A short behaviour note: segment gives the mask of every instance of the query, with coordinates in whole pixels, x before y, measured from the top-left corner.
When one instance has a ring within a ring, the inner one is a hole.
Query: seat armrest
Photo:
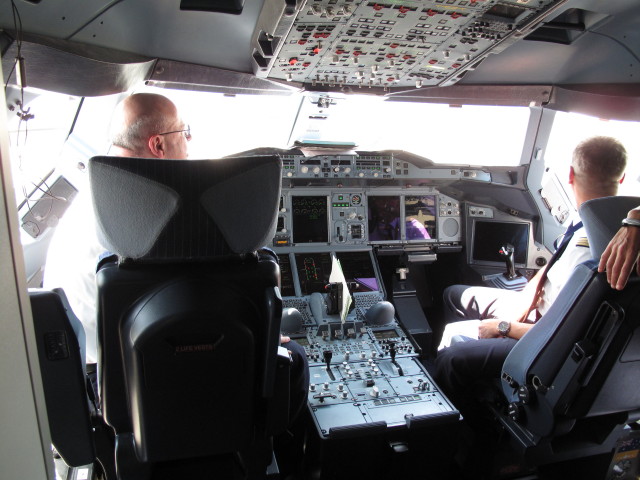
[[[267,431],[274,435],[285,431],[289,422],[289,380],[292,360],[289,353],[286,348],[279,346],[277,353],[274,393],[272,397],[268,400],[269,404],[269,412],[266,425]]]

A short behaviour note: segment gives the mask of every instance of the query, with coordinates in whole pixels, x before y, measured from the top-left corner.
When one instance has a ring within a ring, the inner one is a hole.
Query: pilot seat
[[[216,160],[172,160],[95,157],[89,161],[90,184],[101,243],[109,250],[98,268],[98,360],[103,416],[115,435],[115,463],[118,479],[205,478],[265,478],[274,468],[271,437],[287,426],[289,357],[278,345],[282,307],[279,289],[279,268],[276,256],[262,247],[270,242],[275,232],[281,183],[281,161],[275,155]]]
[[[640,279],[634,274],[623,291],[616,291],[608,285],[605,274],[597,272],[598,260],[592,260],[578,266],[550,309],[524,337],[517,342],[504,362],[501,378],[502,390],[507,400],[507,408],[496,411],[500,421],[509,433],[528,465],[541,465],[604,454],[608,462],[618,439],[630,428],[637,428],[640,410]],[[594,259],[599,259],[629,210],[640,205],[640,197],[606,197],[585,202],[580,209]],[[605,478],[596,474],[593,478]]]

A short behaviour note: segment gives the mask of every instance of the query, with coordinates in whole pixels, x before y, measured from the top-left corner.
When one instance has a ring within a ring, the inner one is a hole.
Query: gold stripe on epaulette
[[[587,237],[582,237],[578,239],[576,243],[576,246],[585,247],[589,248],[589,243]]]

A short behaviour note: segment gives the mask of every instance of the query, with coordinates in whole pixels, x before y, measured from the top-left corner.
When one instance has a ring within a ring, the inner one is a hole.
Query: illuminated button
[[[313,168],[313,173],[315,174],[319,174],[320,172],[320,167],[317,166]]]
[[[309,169],[307,166],[302,166],[301,169],[300,169],[302,173],[308,173]]]
[[[376,386],[375,386],[371,389],[370,393],[371,397],[376,398],[380,397],[379,396],[379,388]]]

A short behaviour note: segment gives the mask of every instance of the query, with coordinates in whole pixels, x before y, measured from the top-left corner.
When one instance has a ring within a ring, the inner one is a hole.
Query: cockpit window
[[[245,95],[229,96],[201,92],[161,90],[158,92],[173,98],[193,130],[193,139],[190,145],[190,157],[195,158],[218,157],[259,147],[289,148],[299,141],[336,143],[356,146],[358,150],[402,150],[426,157],[436,163],[444,163],[486,166],[519,166],[529,117],[529,109],[524,107],[461,106],[387,101],[383,98],[369,95],[331,96],[293,94],[289,96],[260,95]]]
[[[214,93],[183,91],[161,89],[153,91],[171,98],[178,107],[185,123],[191,125],[192,139],[189,145],[189,158],[216,158],[260,147],[286,148],[292,125],[299,107],[300,99],[298,95],[285,96],[263,95],[242,95],[230,96]]]
[[[389,101],[379,97],[355,95],[335,101],[335,105],[321,110],[327,119],[309,120],[300,117],[296,125],[299,130],[297,140],[305,137],[301,122],[306,120],[312,126],[306,138],[314,139],[313,134],[317,134],[320,140],[354,142],[359,150],[375,151],[382,150],[404,150],[427,158],[436,163],[460,164],[483,166],[515,166],[520,164],[523,146],[530,113],[527,107],[470,106],[451,106],[447,105]]]
[[[640,130],[639,122],[627,121],[604,120],[585,115],[573,113],[557,112],[555,116],[545,156],[545,165],[555,173],[565,187],[566,192],[570,193],[568,182],[568,173],[571,162],[573,150],[579,142],[589,137],[601,135],[614,137],[624,145],[627,151],[627,166],[625,179],[618,189],[618,195],[637,195],[640,190],[640,144],[636,139]],[[574,198],[569,193],[568,198]]]
[[[7,95],[10,108],[8,119],[8,126],[12,167],[17,202],[19,203],[34,190],[42,187],[41,183],[56,166],[68,136],[80,102],[80,98],[56,93],[29,90],[22,95],[18,93]]]

